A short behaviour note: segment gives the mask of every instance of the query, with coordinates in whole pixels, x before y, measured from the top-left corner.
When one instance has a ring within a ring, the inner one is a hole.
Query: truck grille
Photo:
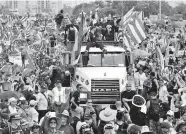
[[[97,101],[116,101],[119,97],[120,99],[120,93],[119,80],[91,80],[91,98],[94,102]]]

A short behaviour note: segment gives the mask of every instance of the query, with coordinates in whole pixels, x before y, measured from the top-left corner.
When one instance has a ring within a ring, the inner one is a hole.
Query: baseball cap
[[[171,110],[170,109],[167,113],[167,115],[174,116],[174,112]]]
[[[37,103],[37,101],[33,100],[32,99],[29,103],[30,105],[35,106]]]
[[[161,124],[161,128],[171,129],[169,128],[171,127],[170,124],[167,122],[162,122]]]

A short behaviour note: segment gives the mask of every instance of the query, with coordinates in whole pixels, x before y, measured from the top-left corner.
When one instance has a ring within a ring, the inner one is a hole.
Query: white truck
[[[92,99],[94,104],[114,104],[117,99],[120,99],[120,95],[122,90],[124,90],[127,80],[127,73],[125,65],[125,51],[123,47],[122,48],[122,43],[117,43],[117,47],[114,42],[102,42],[105,46],[107,52],[103,57],[102,52],[103,51],[99,49],[101,48],[92,47],[90,48],[89,53],[89,58],[87,66],[83,66],[82,62],[84,62],[82,58],[84,54],[86,47],[86,43],[83,43],[81,47],[81,55],[79,60],[80,66],[76,67],[75,70],[74,78],[77,83],[81,84],[84,88],[80,95],[80,103],[84,103],[88,97]]]

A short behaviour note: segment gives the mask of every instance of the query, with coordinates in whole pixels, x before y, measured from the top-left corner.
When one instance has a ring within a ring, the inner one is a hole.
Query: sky
[[[95,0],[59,0],[59,1],[63,1],[64,4],[68,5],[73,7],[84,2],[88,3],[93,1],[97,1]],[[186,3],[186,0],[164,0],[168,2],[170,6],[175,7],[179,2],[183,2]],[[1,2],[6,1],[8,0],[0,0],[0,5],[1,3]],[[37,1],[35,0],[28,0],[31,1]],[[58,0],[49,0],[52,1],[56,1]],[[132,1],[130,0],[128,0],[128,1]],[[24,0],[20,0],[22,1]],[[123,0],[125,1],[127,1],[125,0]],[[158,1],[160,0],[156,0]]]
[[[181,1],[178,0],[176,1],[168,1],[169,5],[173,7],[174,7],[180,2],[186,3],[186,1],[183,1],[179,0]],[[167,1],[168,0],[166,0],[166,1]]]

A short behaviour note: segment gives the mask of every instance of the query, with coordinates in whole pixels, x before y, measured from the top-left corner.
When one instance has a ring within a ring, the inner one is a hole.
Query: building
[[[37,1],[37,13],[41,13],[46,12],[46,11],[51,9],[50,6],[50,1],[48,0],[41,0]]]
[[[27,13],[34,14],[46,13],[49,12],[53,14],[57,14],[60,10],[64,8],[64,4],[69,6],[73,3],[74,5],[76,2],[75,3],[71,1],[63,0],[0,0],[0,5],[3,5],[8,7],[11,12],[21,15],[23,15]],[[76,1],[78,0],[74,0]]]
[[[56,1],[51,1],[51,9],[54,14],[57,14],[62,8],[63,10],[63,4],[62,0],[54,0]]]
[[[5,6],[9,8],[9,11],[15,14],[18,14],[18,0],[8,0],[10,1],[5,1]]]

